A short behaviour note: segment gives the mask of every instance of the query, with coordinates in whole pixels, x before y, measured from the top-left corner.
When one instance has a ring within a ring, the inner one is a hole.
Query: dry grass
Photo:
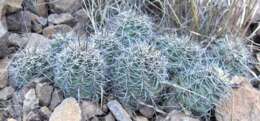
[[[235,34],[239,36],[244,37],[251,21],[252,16],[255,14],[255,8],[254,10],[256,0],[183,0],[119,0],[83,0],[84,5],[86,14],[89,18],[91,22],[90,27],[95,32],[101,29],[103,25],[107,22],[108,18],[129,9],[148,14],[148,15],[152,16],[153,20],[157,22],[158,27],[163,28],[169,28],[167,27],[175,28],[175,30],[189,34],[201,37],[212,38],[222,36],[223,34],[230,33]]]

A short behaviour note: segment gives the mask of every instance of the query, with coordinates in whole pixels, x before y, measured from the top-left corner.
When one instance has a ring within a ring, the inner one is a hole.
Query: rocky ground
[[[20,48],[30,49],[30,47],[35,46],[43,47],[50,42],[52,37],[57,33],[69,33],[73,32],[83,36],[87,36],[87,32],[83,28],[89,20],[81,6],[81,0],[49,0],[48,4],[43,0],[37,0],[36,4],[32,4],[31,0],[0,0],[0,120],[6,121],[101,121],[174,121],[198,121],[200,120],[190,116],[189,112],[180,112],[176,110],[167,113],[145,105],[136,112],[128,112],[117,100],[112,100],[105,104],[96,104],[92,102],[82,100],[78,101],[74,98],[64,98],[62,91],[55,87],[51,81],[42,78],[31,80],[29,84],[18,90],[12,86],[12,82],[8,78],[8,66],[12,58],[12,54]],[[222,103],[216,107],[216,121],[260,121],[260,92],[256,89],[245,79],[241,77],[237,77],[233,80],[235,85],[231,95],[228,99],[223,99]],[[259,12],[258,10],[256,17],[253,19],[255,23],[259,22],[260,18]],[[260,42],[260,31],[256,31],[256,42]],[[260,61],[260,54],[257,54],[258,61]],[[256,67],[259,71],[260,68]]]

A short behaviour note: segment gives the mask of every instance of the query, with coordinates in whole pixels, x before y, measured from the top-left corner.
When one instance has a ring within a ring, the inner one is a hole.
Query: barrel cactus
[[[73,96],[79,98],[94,100],[98,100],[101,98],[103,90],[104,90],[103,87],[105,83],[103,75],[103,69],[104,63],[102,58],[101,58],[99,50],[95,49],[95,47],[94,43],[89,43],[86,41],[79,40],[77,41],[73,41],[67,44],[67,46],[59,53],[56,56],[54,75],[55,75],[54,81],[55,81],[57,86],[61,88],[64,92],[66,96]]]
[[[151,18],[148,17],[144,15],[138,14],[135,12],[129,11],[125,11],[127,12],[123,12],[113,18],[111,18],[110,22],[107,28],[107,30],[112,31],[115,35],[115,36],[119,38],[119,39],[123,45],[128,46],[132,44],[136,44],[138,42],[148,41],[151,39],[149,39],[153,33],[152,26]]]
[[[249,76],[248,75],[248,71],[250,68],[250,64],[251,66],[254,62],[254,60],[250,51],[245,42],[238,38],[235,38],[228,36],[229,37],[217,39],[214,43],[210,45],[208,52],[208,56],[211,56],[213,62],[218,63],[219,67],[232,76],[237,75]]]
[[[52,70],[52,66],[48,58],[50,58],[49,57],[48,53],[40,51],[36,49],[33,51],[25,51],[25,50],[20,52],[15,55],[12,62],[9,67],[9,77],[11,80],[11,81],[15,82],[15,86],[21,87],[22,86],[27,83],[33,79],[38,78],[46,78],[51,80],[53,77]]]
[[[112,77],[113,87],[112,92],[115,97],[119,99],[122,103],[131,108],[134,109],[138,108],[138,105],[140,102],[153,105],[156,103],[154,101],[162,89],[161,81],[162,82],[168,79],[167,68],[167,59],[157,50],[153,47],[145,43],[139,43],[139,44],[131,46],[122,50],[122,54],[116,58],[116,61],[112,67],[114,71],[111,76]]]

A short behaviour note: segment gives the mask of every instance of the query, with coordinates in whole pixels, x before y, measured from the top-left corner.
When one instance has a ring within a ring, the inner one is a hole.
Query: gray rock
[[[142,106],[139,110],[140,113],[147,118],[152,118],[155,113],[154,109],[150,107],[146,106]]]
[[[2,38],[5,35],[7,34],[8,31],[7,24],[6,24],[6,21],[4,17],[1,17],[1,15],[0,15],[0,38]],[[0,11],[1,12],[1,10]],[[0,13],[0,14],[2,14]],[[1,9],[1,8],[0,8]]]
[[[50,85],[50,83],[38,83],[36,86],[36,93],[39,99],[39,101],[40,105],[44,106],[48,106],[50,104],[52,92],[53,92],[53,86]]]
[[[23,39],[26,40],[27,40],[27,45],[26,43],[25,49],[28,51],[34,51],[35,49],[36,47],[37,49],[38,50],[40,51],[44,51],[48,50],[49,46],[50,48],[51,40],[39,34],[35,33],[24,33],[26,34],[22,34]]]
[[[54,110],[56,106],[60,104],[64,98],[63,95],[62,91],[61,91],[57,89],[55,89],[52,94],[51,101],[49,107],[50,110]]]
[[[115,121],[115,120],[114,116],[110,113],[104,117],[104,121]]]
[[[49,4],[50,10],[54,13],[70,12],[71,13],[75,12],[77,10],[83,6],[81,6],[82,0],[49,0]]]
[[[24,115],[23,119],[24,117],[24,121],[43,121],[41,117],[38,112],[34,111],[29,112],[27,115]]]
[[[48,118],[50,117],[52,112],[50,111],[48,107],[44,106],[45,107],[41,107],[40,110],[41,115],[46,119],[50,119]]]
[[[115,100],[111,100],[113,101],[109,101],[107,104],[107,105],[109,109],[112,113],[117,121],[132,121],[130,116],[127,112],[127,111],[123,109],[122,105],[117,101]]]
[[[12,118],[8,118],[7,121],[18,121]]]
[[[69,13],[63,13],[59,14],[53,14],[49,15],[48,20],[49,23],[52,24],[62,24],[73,25],[73,20],[74,20],[73,16]]]
[[[25,94],[25,98],[23,102],[23,109],[24,115],[28,114],[29,112],[39,107],[39,100],[36,95],[35,89],[31,89]]]
[[[6,56],[6,58],[0,60],[0,89],[1,89],[7,86],[8,82],[8,66],[10,62],[10,58],[9,60]],[[4,52],[2,51],[0,51],[0,52]],[[2,55],[5,56],[7,55]],[[6,54],[8,54],[7,52]]]
[[[22,32],[30,32],[31,30],[31,13],[28,11],[19,11],[19,12],[11,14],[6,17],[7,26],[9,31],[21,33]]]
[[[0,38],[7,33],[8,29],[7,28],[6,21],[4,15],[5,17],[5,13],[7,10],[8,14],[10,12],[14,12],[20,9],[21,7],[22,9],[22,1],[24,0],[0,0]]]
[[[173,110],[173,111],[169,113],[165,119],[162,121],[198,121],[200,120],[191,117],[179,111]]]
[[[75,16],[76,21],[82,23],[88,23],[89,21],[89,16],[88,18],[87,14],[84,9],[81,9],[76,12],[75,13],[73,16]]]
[[[91,102],[85,101],[83,101],[80,106],[81,106],[83,120],[88,120],[98,115],[101,115],[105,113],[101,110],[101,108],[99,107],[95,104]]]
[[[11,87],[6,87],[0,90],[0,100],[7,100],[12,97],[12,93],[13,94],[15,90]]]
[[[44,27],[43,34],[43,35],[48,38],[53,38],[54,35],[58,33],[64,33],[62,34],[68,33],[72,31],[72,28],[70,26],[63,24],[59,24],[61,25],[56,25],[54,26],[52,25],[45,28]]]
[[[32,12],[40,16],[42,16],[47,17],[48,15],[48,10],[47,1],[43,0],[24,0],[23,5],[25,9],[27,9]]]
[[[6,112],[8,112],[8,116],[16,119],[20,121],[23,114],[23,109],[22,102],[23,104],[23,100],[22,96],[23,97],[19,92],[20,91],[16,91],[13,95],[11,102],[10,106],[9,104],[7,108],[6,107]]]
[[[136,116],[135,119],[135,121],[149,121],[146,117],[140,116]]]
[[[253,15],[252,22],[254,23],[258,23],[260,20],[260,1],[258,0],[257,1],[255,5],[256,7],[255,6],[256,12],[254,16]]]

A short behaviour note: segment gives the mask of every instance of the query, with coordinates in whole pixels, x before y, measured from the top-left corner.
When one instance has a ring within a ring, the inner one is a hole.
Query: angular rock
[[[252,22],[254,23],[258,23],[260,20],[260,1],[258,0],[257,1],[256,5],[255,3],[256,8],[255,6],[256,12],[254,16],[253,15]]]
[[[141,116],[137,116],[136,118],[135,116],[135,121],[150,121],[145,117]]]
[[[199,119],[196,119],[186,115],[183,113],[179,111],[175,111],[175,110],[171,112],[167,115],[167,117],[162,121],[199,121]]]
[[[27,114],[27,115],[23,117],[24,119],[24,121],[43,121],[41,117],[38,112],[34,111],[32,111]]]
[[[0,0],[0,40],[8,31],[6,23],[5,14],[5,4],[6,0],[2,0],[1,2]]]
[[[49,121],[81,121],[82,117],[81,119],[81,110],[79,105],[76,100],[77,99],[72,98],[68,98],[64,100],[60,105],[56,107],[53,113],[52,113]]]
[[[24,115],[26,115],[31,111],[39,107],[39,100],[36,95],[35,89],[31,89],[25,94],[25,98],[23,102],[23,109]]]
[[[232,120],[236,121],[259,121],[260,119],[259,114],[260,116],[260,108],[258,108],[260,105],[260,92],[252,87],[252,86],[248,80],[242,77],[236,77],[231,81],[233,82],[237,85],[239,85],[239,87],[238,88],[234,88],[229,96],[222,100],[220,104],[217,106],[216,111],[216,117],[218,121],[228,121]]]
[[[104,117],[104,121],[115,121],[115,120],[114,116],[110,113]]]
[[[47,18],[46,21],[46,22],[45,24],[43,20],[45,19],[43,17],[39,17],[38,15],[31,13],[32,23],[31,22],[32,26],[32,29],[31,27],[32,32],[41,33],[43,29],[44,24],[43,26],[44,23],[46,26],[47,22]]]
[[[23,4],[25,9],[27,9],[32,12],[40,16],[42,16],[47,17],[48,15],[48,10],[47,1],[45,0],[24,0]]]
[[[0,16],[4,15],[6,11],[8,13],[16,12],[18,10],[22,8],[22,5],[21,7],[23,0],[1,0],[0,3]]]
[[[44,106],[48,106],[50,104],[52,92],[53,92],[53,86],[48,83],[40,83],[36,85],[36,93],[39,99],[39,101],[40,105]]]
[[[8,112],[9,117],[12,117],[18,120],[21,119],[22,115],[23,107],[22,105],[23,101],[22,97],[23,97],[17,90],[13,95],[11,102],[11,104],[7,107],[6,112]]]
[[[60,14],[52,14],[48,16],[48,22],[51,24],[62,24],[73,25],[73,18],[74,20],[73,16],[69,13],[62,13]]]
[[[49,107],[50,110],[54,110],[55,107],[61,103],[64,98],[63,95],[62,91],[61,91],[57,89],[55,89],[52,94],[51,101]]]
[[[8,29],[6,24],[6,21],[5,18],[0,16],[0,38],[2,38],[3,36],[6,35],[8,31]],[[1,12],[1,10],[0,11]],[[0,8],[1,9],[1,8]]]
[[[70,13],[74,12],[83,6],[81,6],[82,1],[80,0],[61,0],[63,1],[59,0],[58,1],[56,0],[49,0],[49,4],[50,10],[54,13],[70,12]]]
[[[16,45],[20,48],[24,48],[28,41],[28,38],[27,40],[20,35],[16,33],[10,33],[8,37],[8,41]]]
[[[83,101],[80,106],[81,106],[82,114],[82,115],[83,120],[88,120],[98,115],[101,115],[105,113],[101,110],[101,108],[99,107],[95,104],[91,102]]]
[[[52,112],[50,111],[48,107],[44,106],[45,107],[41,107],[40,110],[41,115],[46,119],[50,119],[48,118],[50,117]]]
[[[15,90],[11,87],[6,87],[0,90],[0,100],[7,100],[12,97],[12,93],[13,94]]]
[[[25,49],[29,51],[34,51],[36,47],[37,49],[38,50],[45,51],[49,48],[51,41],[51,40],[39,34],[35,33],[24,33],[26,34],[22,34],[23,39],[27,40],[27,45],[26,43]]]
[[[81,9],[76,12],[75,13],[73,16],[75,16],[76,21],[80,23],[88,23],[89,22],[89,18],[86,13],[84,9]]]
[[[10,13],[15,12],[20,9],[22,8],[22,4],[23,0],[3,0],[7,2],[6,3],[7,8],[5,9],[7,9],[7,13]]]
[[[140,107],[139,111],[141,114],[147,118],[152,118],[155,113],[154,109],[150,107],[146,106],[141,106],[143,107]]]
[[[12,118],[10,118],[6,120],[9,121],[18,121]]]
[[[0,60],[0,89],[1,89],[7,86],[8,82],[8,66],[10,62],[10,58],[9,60],[6,56],[6,58]]]
[[[7,26],[9,31],[18,32],[30,32],[31,30],[31,13],[28,11],[19,11],[19,12],[11,14],[6,17]]]
[[[51,43],[51,40],[50,40],[43,36],[39,34],[35,33],[27,33],[21,34],[11,33],[8,38],[8,41],[13,44],[17,46],[22,49],[24,48],[27,49],[33,49],[37,47],[37,49],[41,49],[44,50],[48,48],[50,43]]]
[[[64,33],[62,34],[68,33],[72,31],[72,28],[70,26],[63,24],[59,24],[61,25],[56,25],[54,26],[52,25],[45,28],[44,27],[43,34],[44,36],[48,38],[52,38],[55,34],[60,33]]]
[[[156,121],[164,121],[165,118],[164,117],[160,115],[156,115],[155,120]]]
[[[112,113],[117,121],[132,121],[130,116],[127,112],[118,101],[114,100],[110,101],[107,103],[107,105],[109,109]]]

